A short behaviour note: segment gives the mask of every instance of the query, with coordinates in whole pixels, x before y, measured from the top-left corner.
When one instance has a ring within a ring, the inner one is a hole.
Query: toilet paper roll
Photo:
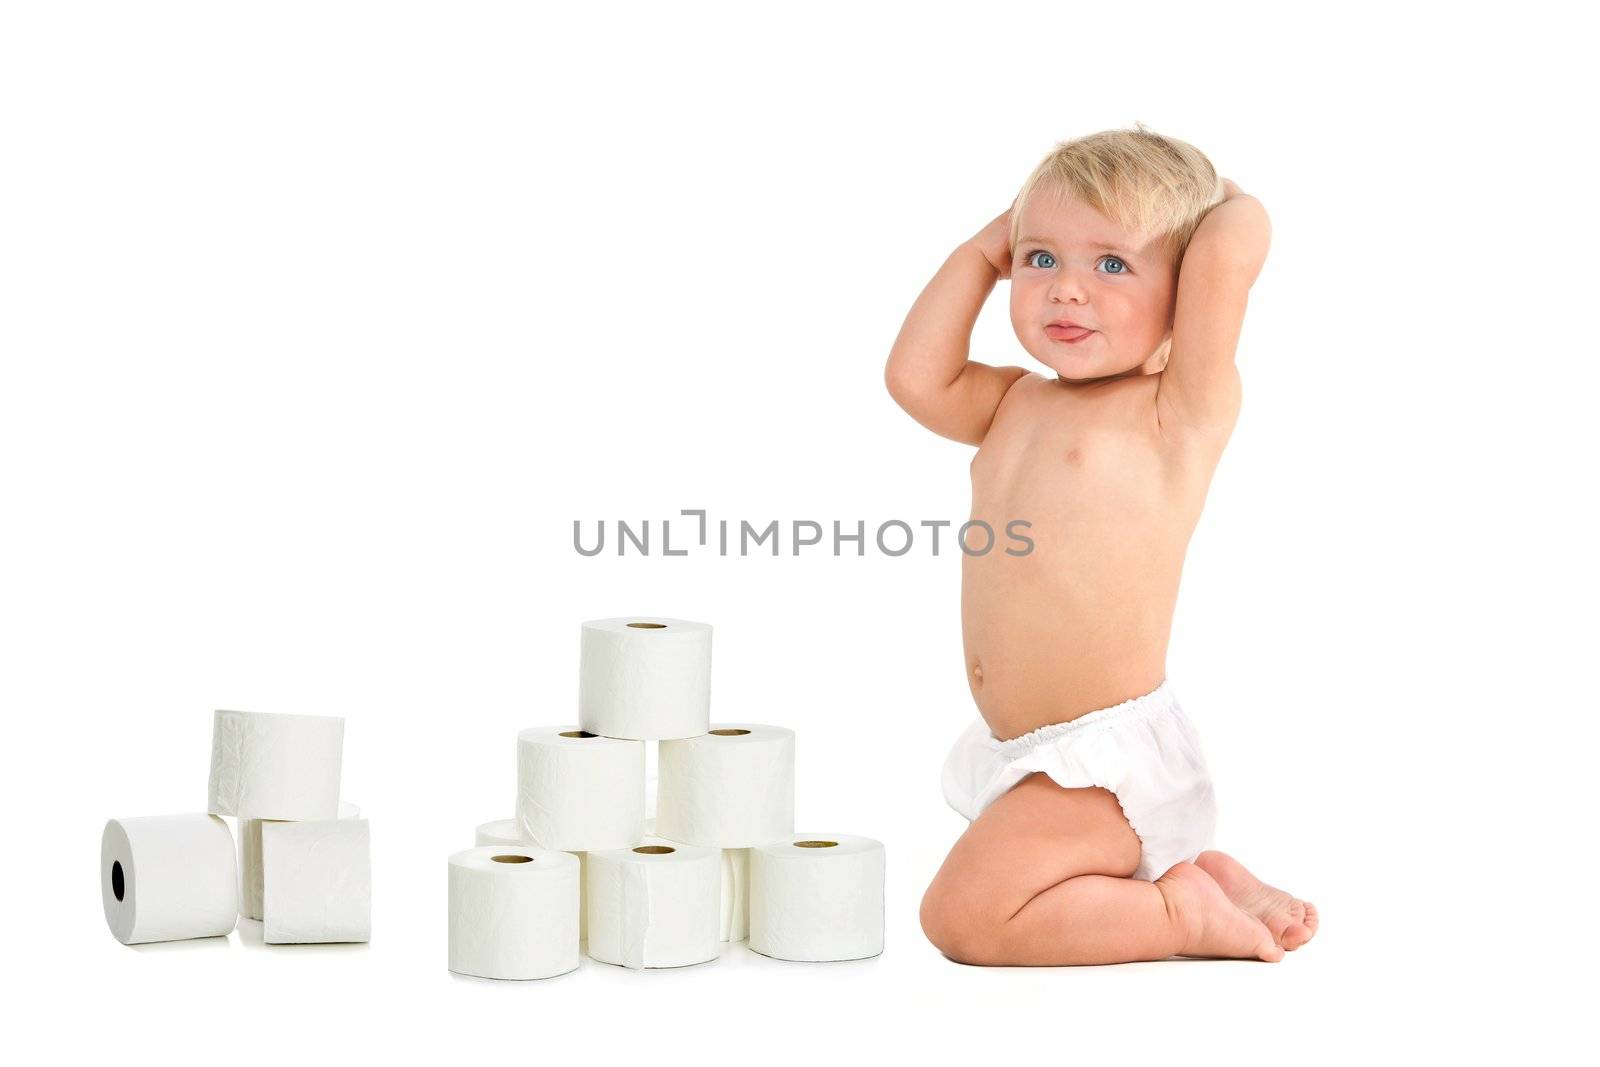
[[[738,942],[748,938],[749,920],[749,849],[720,849],[719,938],[720,942]],[[666,845],[676,847],[685,843],[647,833],[641,844]]]
[[[478,826],[476,832],[476,846],[504,845],[515,846],[533,844],[522,833],[518,819],[509,819],[485,823]],[[577,859],[579,866],[579,896],[578,917],[580,942],[586,935],[586,921],[583,903],[586,883],[587,853],[579,850],[566,853]]]
[[[639,740],[681,738],[705,733],[709,725],[712,628],[707,624],[667,618],[630,617],[590,621],[582,624],[579,695],[581,729],[601,735]]]
[[[101,879],[105,917],[114,936],[125,945],[226,935],[234,928],[239,911],[233,840],[224,821],[210,814],[185,814],[108,820],[102,834]]]
[[[262,919],[263,878],[261,860],[261,826],[272,820],[242,819],[239,822],[240,910],[243,917],[255,920]],[[344,819],[358,818],[360,814],[359,806],[349,803],[340,803],[337,818]]]
[[[750,849],[721,849],[720,939],[725,942],[737,942],[747,939],[749,927],[749,869]]]
[[[449,923],[448,944],[449,970],[462,974],[498,979],[530,980],[556,976],[578,968],[579,862],[570,853],[525,846],[496,845],[462,851],[449,856],[448,909]]]
[[[579,862],[579,902],[578,909],[579,937],[580,941],[586,941],[588,932],[587,915],[588,853],[580,851],[571,853]]]
[[[719,724],[698,737],[660,742],[656,817],[657,833],[670,839],[716,848],[742,848],[791,838],[794,831],[795,734],[789,729],[759,724]]]
[[[478,826],[476,832],[476,845],[480,847],[494,845],[518,846],[532,844],[522,834],[518,820],[512,819],[485,823]],[[586,937],[586,910],[584,904],[587,881],[587,852],[573,851],[568,853],[579,862],[579,895],[578,918],[580,942]]]
[[[593,852],[588,855],[588,954],[597,961],[636,969],[687,966],[717,958],[719,937],[719,851],[690,845],[649,844],[633,848]]]
[[[790,841],[760,845],[750,849],[749,918],[749,948],[770,957],[796,961],[836,961],[865,958],[880,954],[883,948],[885,852],[881,842],[853,835],[797,835]]]
[[[356,818],[297,822],[266,822],[262,827],[263,941],[270,944],[349,942],[368,942],[371,935],[371,878],[369,821]]]
[[[475,847],[494,845],[520,845],[529,843],[516,819],[507,819],[483,823],[476,828],[475,839]]]
[[[214,716],[208,807],[209,812],[245,818],[280,820],[312,820],[335,819],[338,813],[344,719],[336,717],[219,711]]]
[[[644,743],[600,736],[568,726],[525,729],[518,734],[518,821],[527,839],[542,848],[570,851],[588,851],[630,847],[638,843],[644,832]]]

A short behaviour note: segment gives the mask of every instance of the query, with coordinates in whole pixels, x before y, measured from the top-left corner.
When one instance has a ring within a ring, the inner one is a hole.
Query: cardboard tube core
[[[735,736],[746,735],[752,732],[747,729],[737,728],[724,728],[720,729],[709,730],[709,734],[720,736]]]
[[[492,861],[499,863],[518,864],[532,862],[533,857],[511,854],[497,855],[491,857]]]
[[[565,731],[560,733],[559,736],[573,738],[578,738],[582,739],[593,738],[599,735],[580,730],[575,731]]]
[[[120,861],[114,861],[111,873],[112,890],[116,900],[120,902],[124,899],[125,887],[124,875]]]
[[[633,622],[625,625],[631,628],[652,629],[663,628],[667,628],[666,624],[643,622]]]
[[[675,849],[670,847],[655,845],[635,847],[632,851],[642,854],[653,855],[660,855],[674,853]]]
[[[814,840],[808,840],[804,841],[797,841],[793,843],[795,847],[806,848],[819,848],[836,847],[838,842],[834,841]]]

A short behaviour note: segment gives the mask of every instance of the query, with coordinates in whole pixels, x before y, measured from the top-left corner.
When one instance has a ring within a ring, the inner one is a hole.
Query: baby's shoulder
[[[1023,374],[1010,385],[997,406],[988,431],[985,436],[985,442],[1001,433],[1014,431],[1016,427],[1030,423],[1045,416],[1052,399],[1049,379],[1031,371]]]
[[[1019,377],[1007,390],[997,411],[997,416],[1008,409],[1014,413],[1021,410],[1034,410],[1048,403],[1057,391],[1051,388],[1052,381],[1036,372],[1028,371]]]

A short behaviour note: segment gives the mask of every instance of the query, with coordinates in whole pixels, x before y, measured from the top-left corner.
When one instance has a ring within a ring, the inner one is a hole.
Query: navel
[[[980,661],[975,658],[972,665],[971,671],[974,684],[981,686],[983,679],[983,674]]]

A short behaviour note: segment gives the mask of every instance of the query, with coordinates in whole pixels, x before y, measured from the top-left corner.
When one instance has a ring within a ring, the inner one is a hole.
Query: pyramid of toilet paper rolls
[[[581,941],[596,961],[632,968],[679,967],[716,960],[720,943],[748,939],[751,950],[786,961],[838,961],[876,956],[883,946],[884,848],[878,841],[851,835],[794,833],[794,733],[773,725],[709,722],[711,626],[676,619],[629,617],[582,624],[578,724],[525,729],[518,734],[518,818],[479,825],[475,848],[449,856],[449,968],[458,973],[498,979],[540,979],[576,969]],[[656,816],[651,827],[645,818],[646,744],[659,743]]]
[[[103,904],[108,925],[120,942],[131,944],[225,935],[233,930],[239,916],[263,921],[263,942],[277,944],[370,941],[371,878],[369,828],[356,807],[340,802],[344,719],[337,717],[216,711],[214,717],[207,813],[111,819],[103,831],[101,857]],[[240,834],[237,867],[233,839],[221,815],[235,816]]]

